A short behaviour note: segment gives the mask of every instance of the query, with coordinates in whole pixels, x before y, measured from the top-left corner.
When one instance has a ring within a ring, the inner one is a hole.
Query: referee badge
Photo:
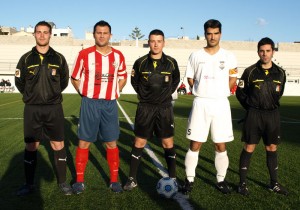
[[[56,76],[56,69],[52,69],[52,76]]]
[[[276,85],[276,92],[280,92],[280,85]]]
[[[166,75],[165,78],[165,82],[169,82],[169,76]]]
[[[136,76],[135,75],[135,71],[136,70],[132,69],[131,74],[132,77]]]
[[[15,77],[21,78],[20,77],[21,71],[18,69],[16,69],[15,73]]]
[[[238,87],[243,88],[244,88],[244,80],[239,80]]]

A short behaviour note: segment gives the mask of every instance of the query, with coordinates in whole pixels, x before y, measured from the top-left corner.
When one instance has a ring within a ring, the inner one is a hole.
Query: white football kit
[[[195,97],[188,121],[187,131],[186,136],[188,139],[200,142],[206,142],[210,130],[212,139],[215,143],[228,142],[234,139],[233,135],[231,114],[230,105],[227,97],[230,96],[229,77],[237,77],[237,62],[235,56],[230,52],[221,48],[220,48],[218,52],[213,55],[208,54],[204,49],[195,52],[190,55],[188,63],[185,77],[193,79],[194,83],[192,92]]]

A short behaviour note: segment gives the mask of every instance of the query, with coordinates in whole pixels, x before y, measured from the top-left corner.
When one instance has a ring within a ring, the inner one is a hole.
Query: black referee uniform
[[[154,130],[154,132],[158,138],[168,138],[174,136],[174,123],[173,108],[171,104],[172,98],[172,93],[176,90],[180,80],[180,74],[178,65],[175,59],[163,53],[161,59],[155,59],[151,58],[150,53],[138,59],[134,64],[131,77],[131,83],[138,96],[139,102],[136,114],[135,127],[134,131],[136,136],[147,139],[151,138]]]
[[[257,63],[247,68],[244,72],[239,82],[238,87],[236,92],[236,96],[242,106],[248,111],[244,123],[242,140],[248,144],[258,144],[261,137],[262,137],[265,145],[278,144],[280,140],[280,116],[278,108],[280,105],[279,101],[282,95],[283,95],[286,79],[285,71],[274,63],[270,69],[262,69],[260,60]]]
[[[24,54],[19,60],[15,74],[15,84],[16,86],[23,96],[23,100],[25,104],[24,113],[24,134],[25,142],[28,143],[43,139],[44,138],[51,140],[63,141],[64,135],[64,116],[61,103],[62,101],[62,91],[67,87],[69,79],[69,71],[67,63],[63,55],[57,52],[50,47],[46,54],[42,54],[37,51],[35,46],[32,50]]]

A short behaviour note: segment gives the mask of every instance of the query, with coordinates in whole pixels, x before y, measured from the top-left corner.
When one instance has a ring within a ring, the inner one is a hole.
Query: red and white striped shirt
[[[119,89],[118,80],[127,78],[125,59],[121,52],[113,48],[111,52],[105,55],[96,50],[96,46],[91,47],[87,48],[80,51],[76,59],[73,67],[73,71],[71,77],[76,80],[81,79],[79,90],[80,94],[84,96],[89,98],[98,99],[113,100],[118,98],[120,94]]]

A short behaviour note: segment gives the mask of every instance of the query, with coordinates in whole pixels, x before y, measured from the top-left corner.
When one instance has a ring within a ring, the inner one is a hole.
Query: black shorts
[[[25,105],[24,110],[24,137],[25,143],[38,142],[44,139],[46,140],[63,141],[64,139],[64,115],[63,110],[61,104],[56,104],[54,105]]]
[[[261,138],[263,139],[264,144],[268,146],[272,144],[276,145],[280,143],[280,114],[278,109],[270,111],[265,111],[253,109],[249,109],[243,127],[242,141],[248,144],[258,144]]]
[[[134,130],[135,136],[142,138],[149,139],[153,136],[153,132],[158,138],[168,138],[174,136],[174,119],[173,108],[171,104],[165,105],[155,105],[149,104],[139,103],[137,108],[135,120],[135,126]]]

